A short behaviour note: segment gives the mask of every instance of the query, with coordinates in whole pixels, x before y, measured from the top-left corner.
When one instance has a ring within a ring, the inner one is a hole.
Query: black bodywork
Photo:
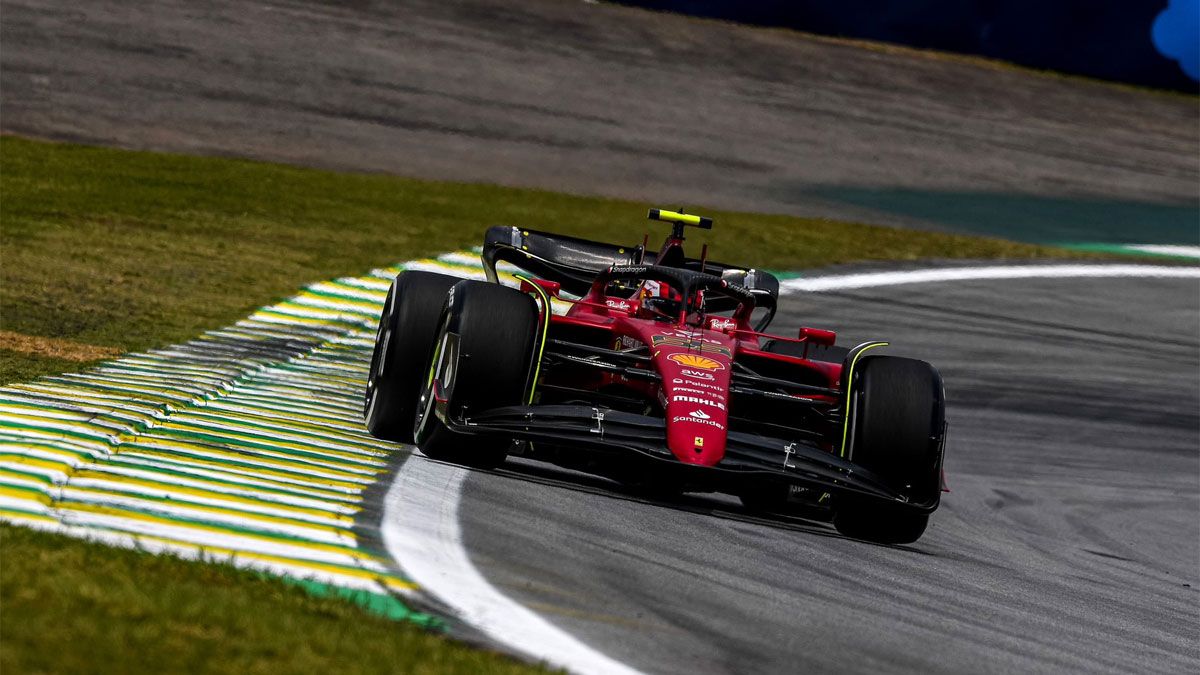
[[[769,325],[776,312],[780,285],[778,279],[768,272],[717,262],[686,257],[680,247],[667,247],[665,254],[647,250],[645,244],[627,247],[515,227],[494,226],[487,231],[483,248],[482,259],[489,281],[497,282],[496,263],[504,260],[539,277],[559,282],[567,293],[580,296],[586,292],[598,274],[611,266],[652,265],[684,269],[718,276],[728,282],[745,288],[754,295],[756,307],[764,311],[761,317],[756,317],[755,328],[761,331]],[[731,301],[710,303],[710,311],[719,312],[735,309]]]

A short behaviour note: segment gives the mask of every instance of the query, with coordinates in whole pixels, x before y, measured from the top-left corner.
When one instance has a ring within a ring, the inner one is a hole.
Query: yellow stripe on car
[[[844,416],[844,423],[843,436],[839,456],[846,458],[848,431],[851,420],[849,407],[855,366],[864,352],[874,348],[888,346],[888,342],[876,342],[874,343],[867,343],[858,348],[852,361],[846,379],[846,391],[844,392],[846,399]]]

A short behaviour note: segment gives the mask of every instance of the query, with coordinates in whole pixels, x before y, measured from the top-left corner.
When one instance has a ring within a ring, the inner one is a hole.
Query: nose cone
[[[724,455],[726,440],[726,424],[723,412],[719,417],[710,413],[713,406],[692,405],[668,407],[667,416],[667,446],[680,462],[708,466],[712,466],[720,462]]]
[[[667,434],[667,446],[678,460],[685,463],[711,466],[716,464],[723,458],[726,446],[728,411],[728,391],[731,361],[731,345],[725,345],[715,338],[709,338],[710,342],[704,342],[699,346],[685,347],[661,345],[655,357],[662,378]]]

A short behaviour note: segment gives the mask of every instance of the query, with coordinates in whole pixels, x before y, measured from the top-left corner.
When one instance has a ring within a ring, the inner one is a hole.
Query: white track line
[[[1178,245],[1155,245],[1148,244],[1144,245],[1131,245],[1124,247],[1132,250],[1158,254],[1185,257],[1200,258],[1200,246]]]
[[[417,585],[451,607],[462,620],[515,651],[577,673],[634,673],[639,672],[598,652],[506,596],[489,583],[472,564],[464,547],[458,516],[462,487],[469,470],[430,461],[415,453],[401,465],[385,499],[382,527],[383,540],[390,556]],[[1113,277],[1200,278],[1200,267],[1114,265],[1039,265],[950,268],[854,274],[788,280],[781,284],[783,292],[814,292],[908,284],[970,280]]]
[[[598,652],[501,593],[483,577],[470,561],[463,544],[458,515],[461,489],[469,470],[435,462],[414,454],[406,460],[386,495],[382,534],[388,552],[421,588],[451,606],[460,619],[508,647],[554,666],[580,673],[630,674],[639,672]]]
[[[1046,278],[1110,278],[1115,277],[1200,278],[1200,267],[1188,266],[1166,266],[1115,264],[1070,264],[1066,265],[1030,265],[970,267],[878,272],[791,279],[781,282],[781,292],[812,292],[842,290],[910,284],[970,280],[1000,280]]]

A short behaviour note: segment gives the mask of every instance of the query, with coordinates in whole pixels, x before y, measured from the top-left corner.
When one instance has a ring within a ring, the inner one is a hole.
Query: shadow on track
[[[847,537],[833,530],[827,522],[786,514],[765,514],[748,511],[733,498],[717,494],[685,493],[677,495],[649,495],[644,488],[629,486],[607,478],[528,459],[511,457],[497,469],[468,469],[475,473],[485,474],[629,502],[642,504],[729,521],[769,527],[773,529],[805,534],[825,538],[853,541],[863,544],[924,555],[933,555],[910,546],[879,544]],[[428,461],[440,461],[427,458],[422,454],[421,459]]]

